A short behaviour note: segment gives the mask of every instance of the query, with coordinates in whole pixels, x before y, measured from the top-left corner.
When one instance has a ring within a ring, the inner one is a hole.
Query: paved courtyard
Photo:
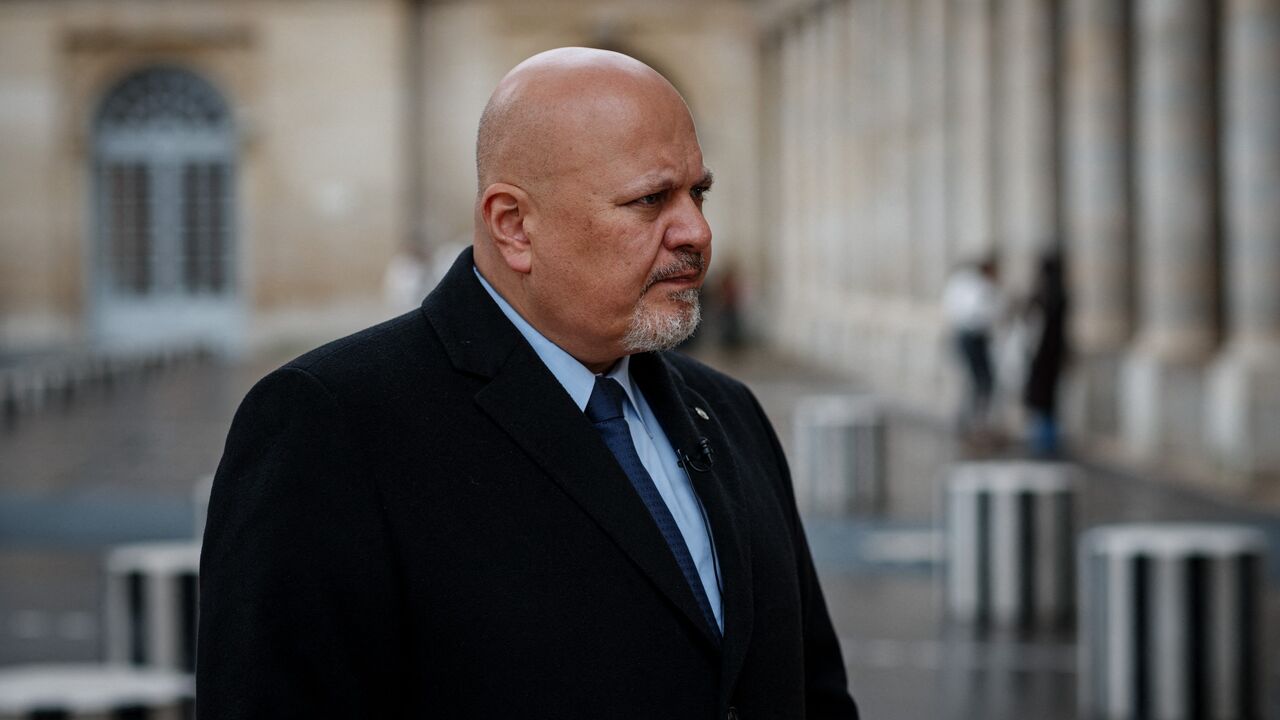
[[[100,617],[103,551],[115,543],[191,536],[194,520],[190,494],[196,481],[214,470],[234,408],[252,383],[279,361],[275,358],[238,365],[198,362],[89,391],[35,413],[7,419],[0,440],[0,666],[37,661],[93,661],[102,657]],[[874,517],[808,516],[806,526],[849,668],[851,686],[867,718],[894,720],[946,718],[1034,718],[1048,720],[1075,718],[1076,655],[1073,637],[984,637],[944,621],[940,600],[939,488],[944,468],[960,451],[941,426],[927,420],[894,415],[888,430],[889,497],[886,512]],[[1098,467],[1087,467],[1080,510],[1082,527],[1119,520],[1188,519],[1242,521],[1264,528],[1280,548],[1280,517]],[[809,394],[853,389],[849,382],[755,352],[734,358],[708,358],[751,384],[789,446],[791,414],[799,397]],[[1275,592],[1267,603],[1272,628],[1278,627]],[[1271,657],[1280,645],[1272,636],[1266,649]]]

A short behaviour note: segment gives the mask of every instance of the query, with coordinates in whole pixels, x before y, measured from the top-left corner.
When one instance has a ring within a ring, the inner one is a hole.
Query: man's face
[[[531,194],[537,211],[525,223],[534,248],[528,291],[552,330],[600,359],[673,346],[691,334],[699,319],[698,293],[711,257],[711,232],[702,212],[703,198],[711,183],[688,111],[672,92],[671,97],[634,101],[609,99],[599,115],[592,112],[574,133],[575,142],[555,175]]]

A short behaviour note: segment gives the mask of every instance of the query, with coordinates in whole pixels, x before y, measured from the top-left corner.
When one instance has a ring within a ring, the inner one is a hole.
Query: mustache
[[[687,251],[678,252],[675,261],[654,271],[648,279],[642,292],[646,291],[655,284],[664,280],[693,271],[701,275],[707,263],[701,254]]]

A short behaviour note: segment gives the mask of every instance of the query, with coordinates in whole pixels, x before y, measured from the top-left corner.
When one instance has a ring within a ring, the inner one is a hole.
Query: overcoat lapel
[[[669,547],[638,494],[588,419],[480,285],[473,274],[470,250],[461,255],[436,291],[425,300],[423,310],[439,334],[457,370],[490,378],[474,397],[477,403],[573,501],[581,507],[714,648],[716,642]]]
[[[721,693],[726,695],[731,692],[745,657],[753,625],[753,595],[748,518],[734,454],[730,452],[731,445],[718,419],[708,411],[712,406],[686,383],[682,377],[658,354],[632,356],[631,371],[673,446],[694,459],[692,463],[684,463],[695,490],[707,513],[722,578],[723,617],[725,630],[722,645]],[[702,453],[703,442],[714,458],[709,461]]]

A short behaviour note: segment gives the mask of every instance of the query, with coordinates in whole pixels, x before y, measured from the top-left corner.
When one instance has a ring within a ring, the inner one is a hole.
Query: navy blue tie
[[[695,565],[682,534],[671,513],[638,455],[623,413],[624,390],[616,380],[597,375],[594,388],[585,410],[587,416],[617,460],[646,506],[671,550],[714,636],[719,637],[719,628]]]

